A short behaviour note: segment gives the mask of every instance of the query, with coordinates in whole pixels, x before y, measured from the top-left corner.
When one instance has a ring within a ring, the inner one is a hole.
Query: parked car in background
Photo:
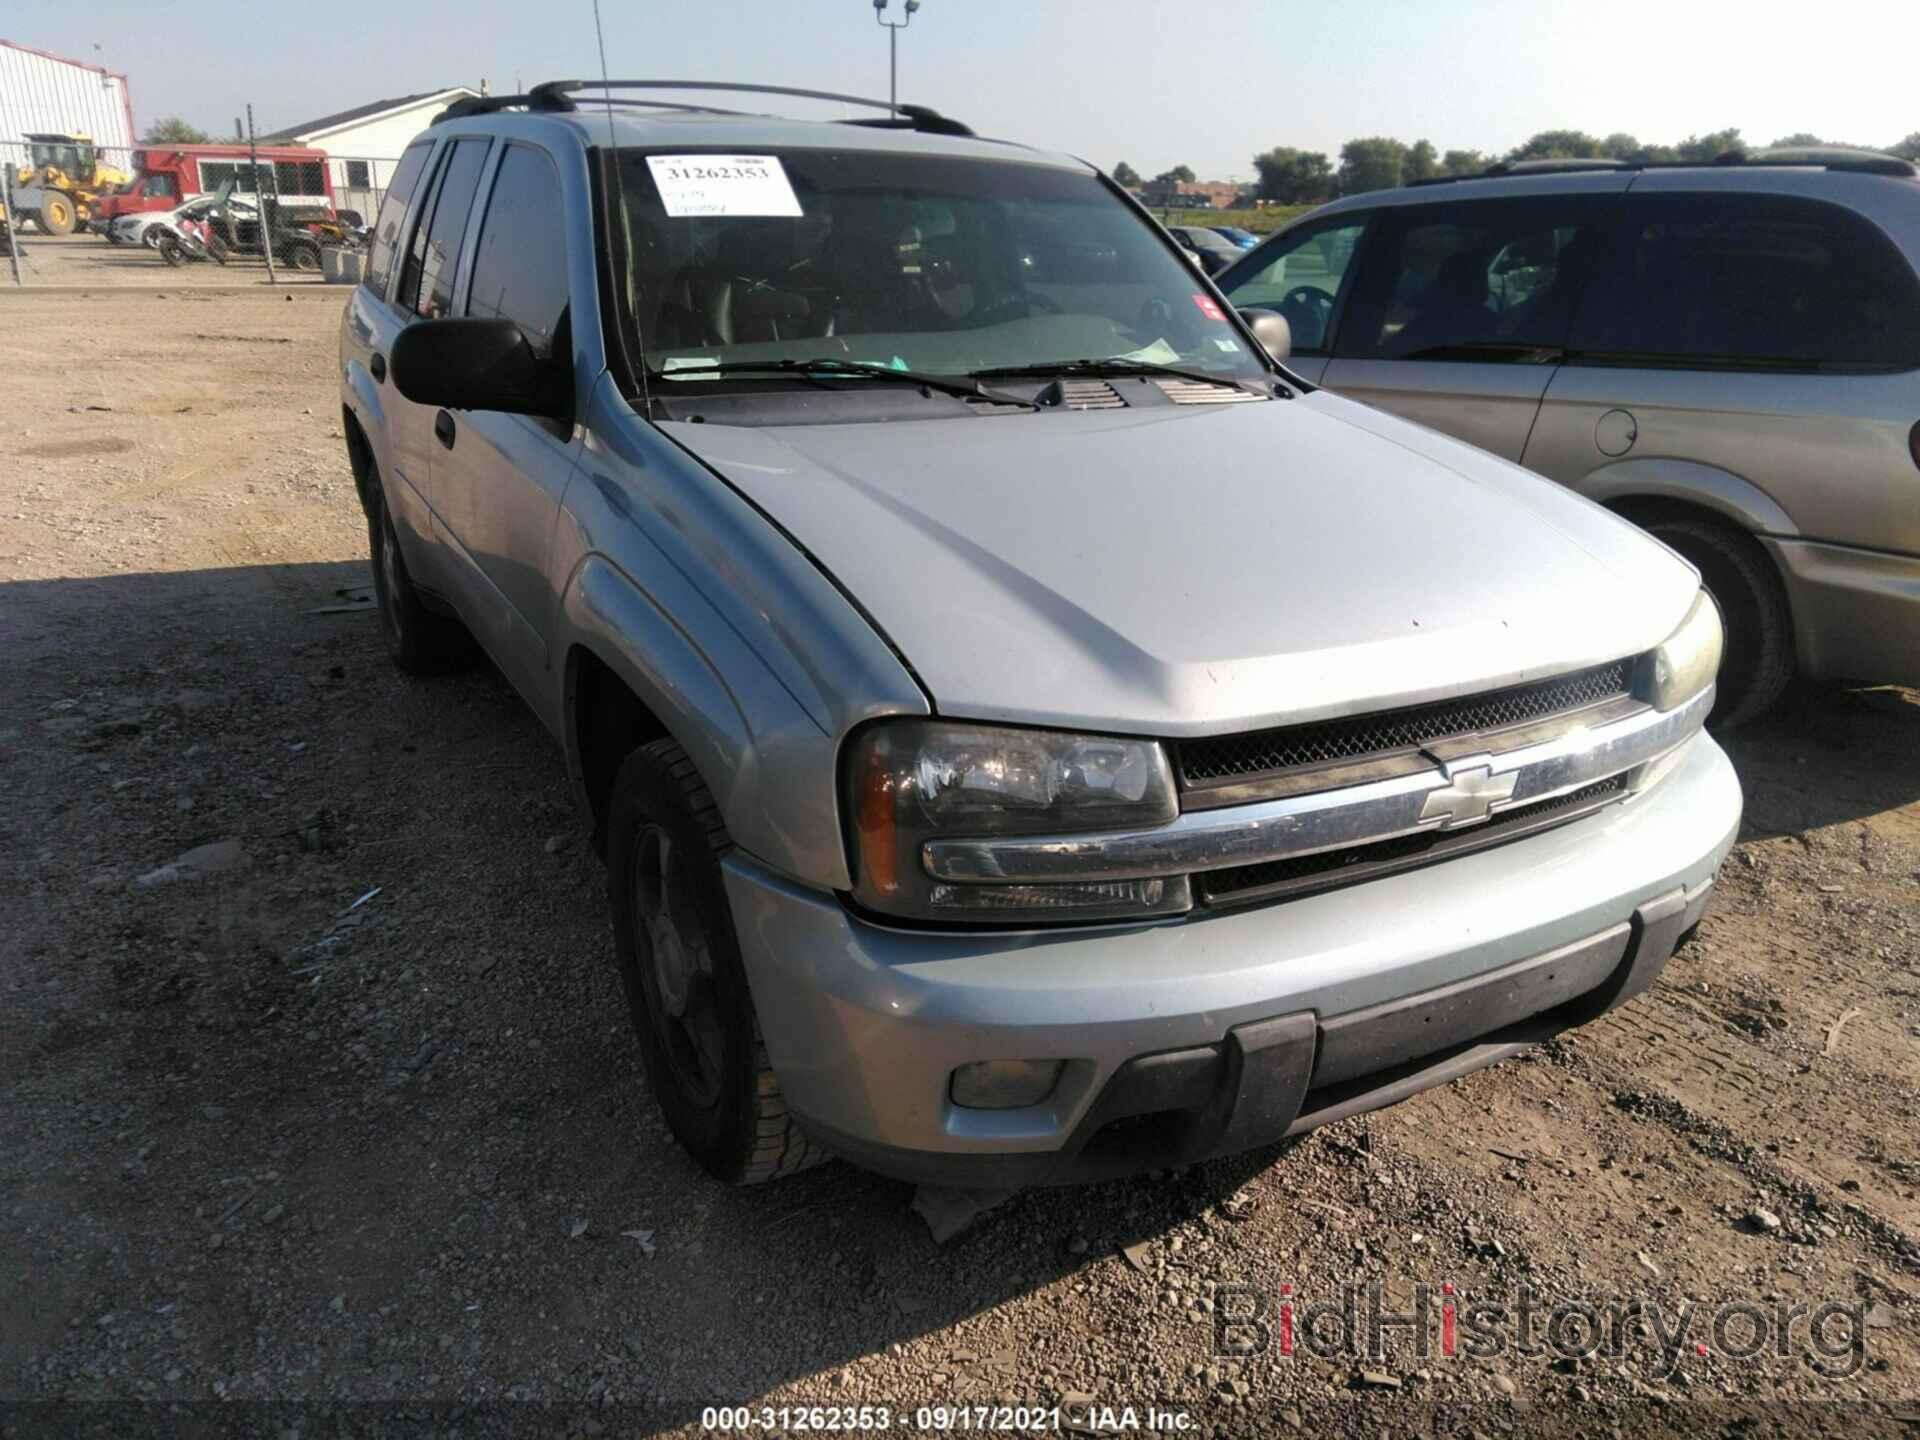
[[[165,210],[131,212],[118,215],[112,221],[108,238],[112,243],[131,246],[156,246],[160,236],[169,232],[177,232],[182,220],[199,221],[228,201],[230,186],[215,194],[201,195]]]
[[[1276,308],[1292,325],[1291,366],[1305,377],[1528,466],[1640,523],[1696,565],[1721,606],[1728,633],[1716,720],[1734,724],[1766,709],[1794,674],[1920,685],[1920,183],[1912,164],[1868,151],[1763,152],[1709,166],[1635,167],[1599,162],[1552,163],[1353,197],[1319,209],[1269,239],[1217,279],[1234,305]]]
[[[1180,246],[1197,256],[1205,273],[1211,275],[1219,273],[1243,254],[1239,246],[1209,227],[1186,225],[1173,225],[1166,228]]]
[[[1259,241],[1259,237],[1252,232],[1241,227],[1229,225],[1216,225],[1208,228],[1227,239],[1243,250],[1252,249]]]
[[[1278,320],[1226,312],[1164,233],[1079,160],[992,141],[923,108],[828,96],[888,116],[883,127],[598,102],[667,82],[563,83],[452,104],[399,162],[339,336],[342,427],[368,531],[384,640],[401,669],[426,673],[483,647],[563,747],[584,819],[608,864],[614,947],[654,1098],[685,1148],[727,1181],[768,1180],[830,1153],[924,1182],[994,1186],[1109,1176],[1259,1146],[1490,1064],[1643,991],[1697,920],[1740,823],[1738,782],[1702,723],[1713,698],[1721,622],[1691,569],[1629,524],[1476,449],[1295,380],[1262,347]]]

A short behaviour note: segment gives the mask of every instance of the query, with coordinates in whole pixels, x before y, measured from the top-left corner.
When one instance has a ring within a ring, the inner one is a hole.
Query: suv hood
[[[899,651],[945,715],[1179,737],[1348,714],[1494,688],[1650,649],[1678,626],[1699,587],[1696,575],[1663,546],[1592,504],[1531,473],[1430,431],[1320,391],[1289,402],[762,428],[672,422],[661,427],[758,505],[841,584]]]

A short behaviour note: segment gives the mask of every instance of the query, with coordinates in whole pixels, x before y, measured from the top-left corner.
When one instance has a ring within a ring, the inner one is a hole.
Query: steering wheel
[[[1318,345],[1325,337],[1333,306],[1333,297],[1322,289],[1309,285],[1299,285],[1287,292],[1277,307],[1294,332],[1297,345]]]
[[[975,325],[986,326],[1031,316],[1037,309],[1041,313],[1057,315],[1065,313],[1063,307],[1051,297],[1031,290],[1026,290],[1019,293],[1005,296],[981,312],[975,319]]]

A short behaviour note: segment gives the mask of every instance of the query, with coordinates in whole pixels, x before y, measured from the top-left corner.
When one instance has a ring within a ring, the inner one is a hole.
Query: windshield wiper
[[[972,375],[983,378],[1008,378],[1074,375],[1101,378],[1137,376],[1155,378],[1176,378],[1235,388],[1246,388],[1240,381],[1196,369],[1171,366],[1116,357],[1103,359],[1087,358],[1056,362],[994,367],[973,371]]]
[[[764,373],[790,374],[818,378],[878,380],[912,384],[959,397],[979,399],[1026,409],[1039,409],[1038,403],[988,388],[971,376],[944,376],[828,357],[824,358],[677,364],[670,370],[652,372],[652,378],[663,380],[712,375]]]

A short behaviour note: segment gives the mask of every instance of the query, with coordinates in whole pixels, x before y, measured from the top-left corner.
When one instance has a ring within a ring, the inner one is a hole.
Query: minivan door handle
[[[369,368],[374,379],[378,382],[384,382],[387,372],[387,364],[383,354],[376,352],[371,355]]]
[[[450,413],[443,409],[437,412],[434,422],[434,433],[442,445],[448,449],[452,449],[455,443],[456,435],[455,423]]]

